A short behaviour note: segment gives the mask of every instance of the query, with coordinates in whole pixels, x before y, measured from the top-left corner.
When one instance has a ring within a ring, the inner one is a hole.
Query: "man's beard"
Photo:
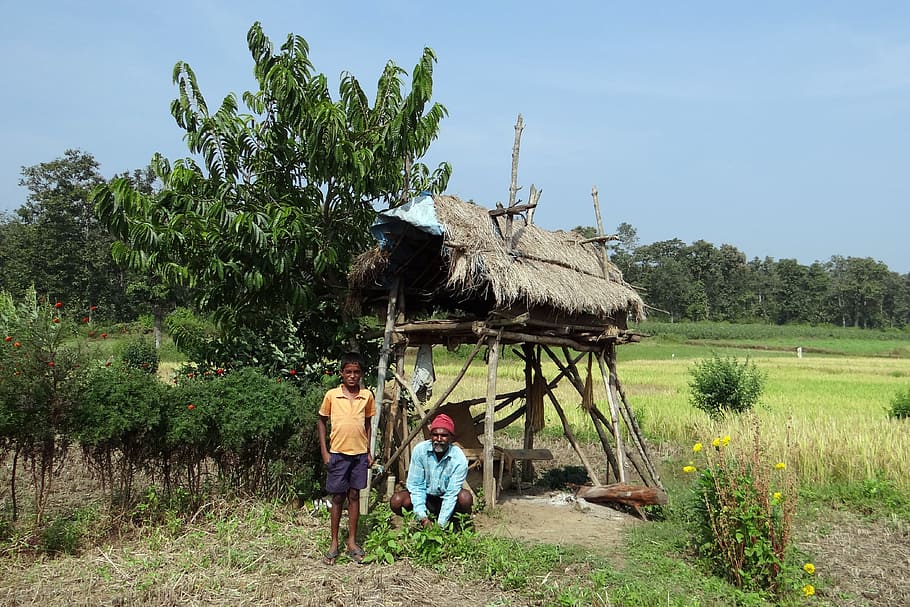
[[[449,448],[449,444],[445,443],[434,442],[432,445],[434,453],[438,455],[442,455],[446,453]]]

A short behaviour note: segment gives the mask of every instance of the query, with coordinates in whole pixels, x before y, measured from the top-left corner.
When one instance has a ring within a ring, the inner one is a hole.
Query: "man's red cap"
[[[447,414],[438,414],[430,425],[430,431],[437,429],[442,429],[446,430],[453,435],[455,434],[455,425],[453,420]]]

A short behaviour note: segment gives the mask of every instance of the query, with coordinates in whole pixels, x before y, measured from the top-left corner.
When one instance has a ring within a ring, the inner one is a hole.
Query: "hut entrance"
[[[616,370],[616,346],[639,340],[639,335],[627,328],[627,318],[641,318],[644,302],[592,240],[583,240],[578,234],[542,230],[510,209],[485,209],[450,196],[426,196],[382,214],[373,229],[380,246],[360,257],[350,276],[354,304],[380,306],[385,312],[384,344],[379,366],[379,386],[392,382],[372,435],[381,437],[380,457],[388,473],[404,478],[411,445],[427,422],[444,407],[455,414],[459,440],[482,466],[482,485],[487,505],[494,507],[505,469],[519,462],[522,478],[532,477],[534,460],[547,456],[533,444],[548,414],[557,420],[589,476],[589,501],[620,502],[636,507],[648,503],[662,503],[666,497]],[[434,346],[452,348],[460,345],[472,346],[461,368],[444,390],[422,391],[418,378],[436,374],[421,367],[409,379],[404,361],[408,348],[419,348],[425,358]],[[595,430],[604,452],[603,461],[588,461],[565,412],[570,403],[579,404]],[[520,358],[524,378],[517,389],[499,390],[498,382],[503,347]],[[471,365],[486,361],[485,393],[452,397]],[[496,451],[494,432],[521,423],[522,448],[513,452]],[[383,487],[379,477],[372,484]]]

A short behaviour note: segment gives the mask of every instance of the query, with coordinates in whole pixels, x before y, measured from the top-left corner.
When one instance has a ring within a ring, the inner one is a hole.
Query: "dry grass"
[[[323,517],[310,515],[306,510],[252,501],[208,504],[190,523],[141,528],[131,537],[115,543],[91,548],[80,555],[35,561],[26,555],[0,560],[0,604],[63,606],[83,605],[210,606],[362,605],[367,606],[510,604],[509,595],[484,582],[467,584],[429,569],[412,567],[407,561],[388,566],[363,566],[340,560],[336,566],[325,566],[320,562],[328,541],[328,521]]]

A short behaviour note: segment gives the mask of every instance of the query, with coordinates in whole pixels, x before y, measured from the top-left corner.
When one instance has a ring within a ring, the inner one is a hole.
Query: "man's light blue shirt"
[[[437,522],[440,527],[445,527],[452,516],[458,495],[467,476],[468,463],[466,457],[459,447],[451,444],[445,455],[438,459],[433,451],[432,441],[428,440],[417,445],[412,453],[406,486],[410,494],[414,513],[421,520],[427,517],[426,499],[427,495],[440,496],[442,500],[440,511]]]

